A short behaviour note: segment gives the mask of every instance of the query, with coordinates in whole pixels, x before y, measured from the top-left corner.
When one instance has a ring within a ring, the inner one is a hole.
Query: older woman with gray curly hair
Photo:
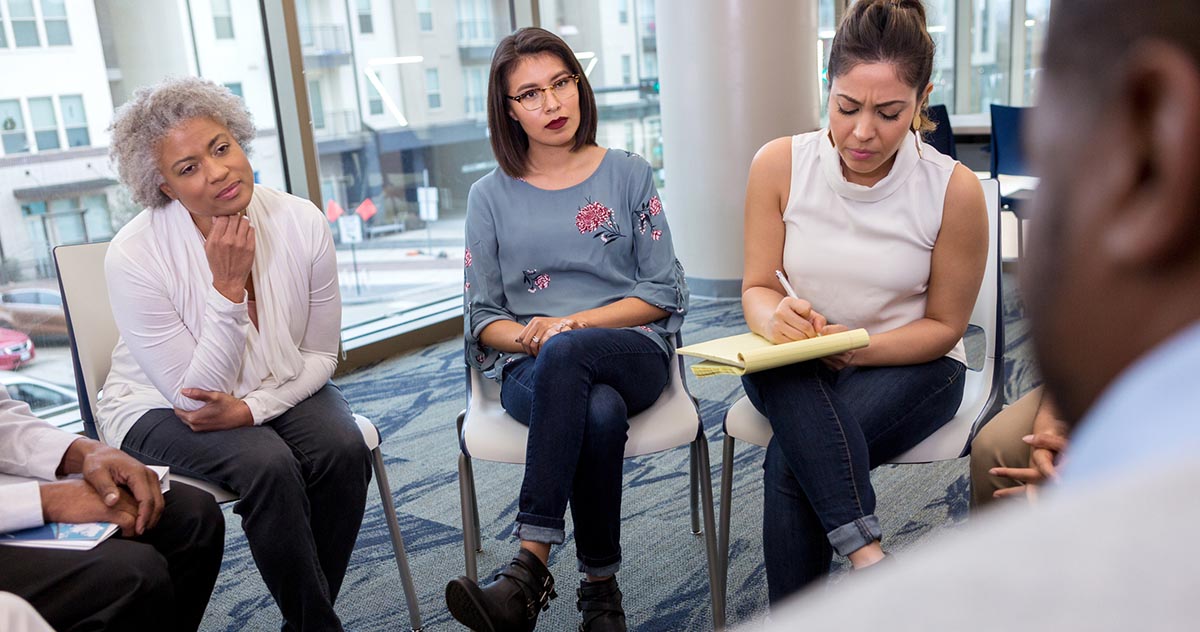
[[[333,608],[361,523],[371,471],[368,453],[344,396],[331,382],[340,338],[341,305],[332,235],[322,214],[309,201],[256,184],[244,147],[254,138],[254,126],[242,101],[224,88],[199,78],[172,79],[139,92],[115,114],[111,153],[134,200],[147,207],[114,237],[104,265],[120,337],[96,416],[101,438],[150,464],[161,464],[231,489],[241,496],[233,511],[241,516],[251,552],[284,617],[285,629],[341,630]]]

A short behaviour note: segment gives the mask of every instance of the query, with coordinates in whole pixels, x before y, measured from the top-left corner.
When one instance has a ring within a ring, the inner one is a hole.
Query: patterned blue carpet
[[[348,375],[338,380],[355,411],[374,420],[383,435],[388,472],[417,586],[426,630],[463,630],[446,612],[442,595],[446,580],[463,573],[455,419],[464,402],[461,340],[443,342]],[[622,543],[626,564],[619,576],[631,630],[664,631],[712,629],[703,537],[690,535],[687,495],[688,450],[679,449],[626,461]],[[968,493],[966,459],[926,465],[882,466],[872,473],[887,549],[900,550],[942,529],[953,528],[966,518]],[[367,512],[337,608],[349,630],[407,630],[408,616],[378,497],[372,484]],[[762,449],[739,442],[735,463],[728,611],[729,624],[762,619],[766,612],[766,591],[761,542]],[[227,543],[222,570],[202,630],[279,630],[280,615],[257,572],[237,518],[226,505]],[[487,577],[512,557],[516,547],[509,537],[523,468],[511,465],[475,462],[484,549],[479,559],[480,577]],[[1010,276],[1005,276],[1006,364],[1008,402],[1036,383],[1025,324]],[[688,387],[699,400],[710,444],[715,495],[719,479],[723,413],[742,393],[739,380],[729,378],[692,379]],[[540,618],[539,629],[555,631],[576,629],[578,614],[574,608],[575,565],[572,541],[554,551],[551,564],[561,595]],[[684,329],[685,341],[699,341],[745,331],[737,301],[695,301]],[[968,351],[973,363],[982,350],[968,339]]]

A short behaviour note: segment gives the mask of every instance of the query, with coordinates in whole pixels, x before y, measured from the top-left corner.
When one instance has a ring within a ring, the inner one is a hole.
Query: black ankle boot
[[[522,548],[505,569],[501,570],[486,587],[481,588],[468,577],[460,577],[448,583],[445,594],[448,607],[454,618],[475,632],[528,632],[533,630],[540,611],[547,610],[549,601],[557,596],[552,575],[537,556]]]
[[[577,594],[578,598],[577,607],[580,611],[582,620],[578,629],[582,632],[625,632],[627,628],[622,603],[622,594],[615,578],[599,582],[581,581]]]

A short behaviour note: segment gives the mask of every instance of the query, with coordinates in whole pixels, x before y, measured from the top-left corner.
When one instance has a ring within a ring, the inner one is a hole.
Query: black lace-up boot
[[[454,618],[472,630],[478,632],[528,632],[533,630],[540,612],[548,609],[550,600],[556,597],[553,578],[546,566],[531,552],[521,549],[508,566],[499,572],[490,584],[482,588],[469,578],[460,577],[448,583],[446,590],[447,605]]]
[[[594,582],[582,581],[577,591],[577,606],[581,614],[580,632],[625,632],[627,628],[622,603],[622,596],[615,577],[606,581]]]

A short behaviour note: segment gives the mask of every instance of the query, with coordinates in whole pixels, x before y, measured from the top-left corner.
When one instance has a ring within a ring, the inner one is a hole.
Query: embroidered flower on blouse
[[[576,226],[581,234],[596,233],[593,237],[598,237],[606,244],[624,235],[620,233],[620,229],[614,217],[611,209],[598,202],[589,201],[587,205],[580,208],[576,216]]]
[[[643,203],[635,213],[636,220],[637,220],[639,233],[644,235],[648,227],[651,231],[651,236],[654,241],[660,240],[662,236],[662,232],[655,224],[652,218],[662,213],[662,205],[658,196],[652,196],[648,201]]]
[[[473,261],[470,249],[466,247],[464,257],[464,267],[468,268],[472,265],[472,261]]]
[[[523,271],[525,285],[526,284],[528,293],[536,293],[537,291],[547,289],[550,283],[550,276],[544,273],[540,273],[537,269]]]

